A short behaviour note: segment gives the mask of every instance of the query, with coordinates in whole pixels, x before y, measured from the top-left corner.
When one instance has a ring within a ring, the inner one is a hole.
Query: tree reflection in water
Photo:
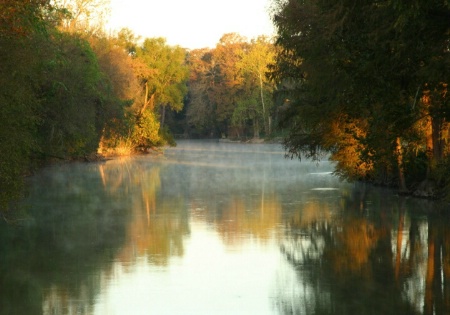
[[[114,257],[125,240],[125,227],[130,218],[129,213],[123,210],[120,194],[111,193],[108,187],[102,187],[98,164],[76,164],[56,166],[44,170],[29,180],[33,182],[22,207],[28,210],[29,217],[22,219],[15,225],[0,223],[0,275],[2,290],[0,297],[0,314],[92,314],[94,300],[109,274]]]
[[[430,202],[398,197],[379,189],[364,186],[338,185],[337,179],[329,175],[330,165],[318,170],[316,165],[285,163],[282,153],[263,146],[256,147],[268,150],[262,154],[247,146],[220,147],[216,150],[189,150],[181,145],[159,161],[148,158],[117,159],[103,164],[75,164],[56,167],[31,179],[34,183],[26,201],[31,218],[15,226],[3,224],[0,229],[0,277],[2,288],[0,299],[0,314],[104,314],[112,307],[136,307],[145,311],[159,303],[157,314],[181,294],[189,303],[180,305],[198,306],[197,296],[213,290],[217,299],[210,302],[229,305],[236,301],[235,294],[239,292],[240,306],[263,305],[261,314],[450,314],[450,245],[449,218],[432,207]],[[124,291],[134,295],[134,278],[147,279],[142,306],[123,296]],[[199,277],[205,279],[213,273],[214,277],[203,290],[186,292],[197,285]],[[163,280],[172,273],[183,277],[172,277],[171,287]],[[274,301],[276,308],[271,310],[269,301]],[[255,297],[249,300],[241,299],[243,295]],[[229,263],[240,262],[231,269]],[[248,286],[241,286],[243,277]]]
[[[130,163],[124,160],[121,166],[123,170],[119,173],[123,177],[117,178],[117,165],[112,164],[110,168],[111,172],[103,170],[106,186],[121,187],[125,184],[127,193],[131,195],[129,209],[132,218],[126,228],[127,234],[125,245],[121,250],[116,260],[129,265],[140,258],[145,257],[149,263],[157,265],[166,266],[171,256],[182,256],[184,252],[183,240],[189,235],[189,221],[183,196],[178,196],[170,199],[158,198],[161,193],[161,181],[160,174],[161,166],[156,163],[149,166],[147,161],[144,165],[134,162]],[[119,179],[123,183],[116,183]]]
[[[183,241],[189,230],[183,197],[160,201],[158,197],[161,185],[159,165],[149,166],[150,161],[135,159],[115,159],[103,164],[74,164],[51,167],[31,179],[34,183],[24,204],[31,218],[21,221],[17,227],[0,222],[0,277],[3,290],[0,296],[0,314],[93,314],[95,302],[101,291],[113,279],[118,263],[126,273],[127,268],[141,258],[147,259],[148,263],[165,266],[171,256],[183,255]]]
[[[373,199],[377,194],[370,195],[370,190],[363,185],[353,191],[351,195],[342,197],[340,205],[332,211],[326,202],[318,200],[295,212],[288,221],[285,238],[280,248],[284,256],[297,273],[297,284],[289,286],[281,279],[279,286],[279,295],[276,304],[281,314],[449,314],[450,310],[450,254],[450,233],[448,229],[450,221],[447,215],[441,214],[438,208],[433,210],[435,214],[427,216],[419,214],[423,207],[430,208],[430,202],[406,199],[401,197],[395,202],[384,199],[383,194],[378,193],[379,199]]]

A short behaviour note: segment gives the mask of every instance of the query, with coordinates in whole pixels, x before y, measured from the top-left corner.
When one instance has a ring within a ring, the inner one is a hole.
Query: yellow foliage
[[[377,231],[373,225],[364,219],[355,219],[350,222],[346,223],[344,228],[337,234],[336,241],[336,248],[330,252],[332,258],[334,271],[338,273],[347,272],[356,272],[362,270],[369,261],[369,255],[376,244],[379,237]]]
[[[333,153],[331,159],[338,162],[336,170],[339,174],[348,176],[354,179],[362,179],[367,177],[373,170],[373,163],[368,159],[363,157],[363,154],[366,150],[366,146],[361,140],[365,139],[367,132],[367,121],[363,119],[351,119],[344,115],[338,119],[334,120],[330,127],[330,134],[334,135],[334,139],[330,139],[330,143],[338,143],[339,145]]]
[[[134,128],[132,137],[133,141],[137,147],[140,146],[149,147],[157,145],[161,140],[159,135],[160,123],[157,118],[155,114],[151,111],[147,111],[149,110],[143,112]]]

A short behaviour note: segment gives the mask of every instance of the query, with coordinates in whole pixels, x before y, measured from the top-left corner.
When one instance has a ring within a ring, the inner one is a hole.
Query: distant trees
[[[274,1],[275,9],[273,19],[277,29],[276,45],[279,51],[271,76],[277,81],[276,99],[282,100],[285,109],[282,127],[290,132],[284,143],[293,156],[304,155],[318,158],[321,149],[331,152],[331,158],[337,162],[337,174],[352,180],[368,180],[384,184],[396,184],[403,192],[412,189],[422,182],[427,191],[450,183],[441,175],[450,171],[448,160],[450,148],[447,143],[449,129],[447,113],[449,109],[448,84],[450,77],[450,52],[449,48],[450,4],[445,0],[427,1],[417,1],[412,4],[406,4],[400,1],[368,2],[352,2],[345,0],[306,2],[290,1]],[[434,195],[436,191],[424,193]]]
[[[259,125],[262,119],[263,129],[266,136],[271,135],[272,129],[272,119],[271,110],[273,106],[272,101],[272,96],[274,85],[269,79],[267,75],[269,71],[269,66],[274,62],[275,54],[275,47],[265,35],[252,40],[246,50],[242,54],[241,59],[238,64],[238,68],[243,79],[243,86],[241,95],[241,99],[238,103],[238,107],[233,114],[233,117],[240,116],[240,119],[245,118],[253,120],[254,133],[254,137],[259,137]],[[239,115],[241,113],[244,115]]]
[[[190,53],[188,59],[191,71],[189,86],[189,98],[187,114],[188,124],[194,128],[194,133],[201,135],[211,135],[237,138],[258,137],[262,129],[267,137],[271,132],[270,123],[272,116],[271,110],[272,106],[272,96],[273,85],[267,78],[268,66],[274,59],[274,46],[267,37],[260,37],[249,42],[239,34],[232,33],[223,35],[216,47],[212,49],[195,50]]]

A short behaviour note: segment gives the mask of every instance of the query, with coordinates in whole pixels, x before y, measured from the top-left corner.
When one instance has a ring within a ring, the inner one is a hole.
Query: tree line
[[[268,38],[262,37],[249,41],[238,34],[225,34],[214,49],[190,50],[167,44],[165,38],[142,38],[125,28],[113,34],[105,34],[104,24],[108,9],[108,0],[33,0],[29,1],[5,0],[0,3],[0,148],[2,155],[0,166],[0,209],[8,209],[23,193],[24,176],[51,160],[95,159],[97,155],[119,155],[145,152],[166,144],[175,145],[172,133],[187,134],[194,137],[217,136],[247,137],[251,135],[259,136],[260,131],[270,135],[272,127],[272,91],[274,87],[266,77],[267,67],[274,57],[274,47]]]
[[[397,186],[400,191],[426,197],[439,197],[450,193],[450,166],[449,123],[450,105],[448,91],[448,84],[450,80],[450,2],[446,0],[429,0],[405,1],[397,0],[375,1],[356,1],[340,0],[326,1],[274,0],[272,17],[277,30],[276,45],[278,53],[270,75],[278,83],[275,95],[282,109],[281,127],[287,131],[285,146],[292,157],[304,156],[320,159],[326,151],[336,163],[336,172],[344,178],[351,180],[362,180],[384,185]]]
[[[7,209],[10,201],[18,198],[22,192],[23,176],[42,164],[55,159],[91,158],[97,152],[104,154],[127,154],[142,151],[171,142],[170,134],[164,132],[163,121],[159,117],[166,107],[180,109],[183,105],[188,73],[184,49],[167,45],[165,39],[159,38],[146,39],[138,43],[138,37],[126,28],[113,36],[104,35],[101,24],[102,1],[77,0],[68,2],[39,0],[26,1],[6,0],[0,3],[0,148],[2,155],[0,166],[0,209]],[[98,16],[97,23],[93,23],[92,16]]]
[[[222,36],[215,48],[194,50],[189,53],[188,61],[190,68],[189,89],[186,112],[186,126],[185,131],[192,137],[207,137],[241,139],[254,138],[259,138],[261,134],[267,137],[271,135],[274,128],[273,119],[276,115],[275,107],[272,97],[275,85],[266,75],[269,70],[269,65],[275,61],[275,47],[269,37],[260,36],[249,41],[245,38],[236,33],[229,33]]]
[[[169,46],[164,38],[141,38],[128,29],[106,35],[103,24],[108,0],[33,0],[29,1],[5,0],[0,3],[0,147],[2,154],[0,166],[0,208],[4,209],[22,193],[23,176],[42,164],[54,159],[90,158],[93,153],[112,155],[145,152],[162,145],[174,143],[172,134],[194,137],[245,139],[287,134],[283,141],[290,156],[321,158],[324,151],[337,163],[336,173],[349,180],[363,180],[386,185],[397,185],[403,193],[414,191],[421,195],[434,197],[449,190],[450,164],[449,160],[448,87],[450,63],[450,4],[447,0],[419,1],[409,4],[397,0],[352,2],[345,0],[322,1],[274,0],[272,17],[278,32],[274,40],[263,35],[250,40],[235,33],[224,34],[214,48],[190,50],[177,46]]]

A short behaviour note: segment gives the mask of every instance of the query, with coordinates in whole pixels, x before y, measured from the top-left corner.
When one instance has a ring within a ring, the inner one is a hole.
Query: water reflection
[[[52,166],[30,179],[30,190],[22,206],[27,215],[13,224],[0,223],[0,275],[2,290],[0,297],[0,314],[309,314],[445,314],[450,312],[450,246],[449,217],[435,210],[437,204],[396,196],[387,190],[341,182],[330,174],[334,166],[326,161],[320,164],[285,160],[282,148],[276,145],[243,145],[185,141],[156,159],[146,156],[111,160],[103,163]]]
[[[448,243],[448,215],[439,214],[438,205],[425,201],[420,201],[393,196],[384,190],[357,185],[350,196],[343,195],[338,207],[334,209],[331,220],[326,207],[317,204],[314,214],[323,213],[322,218],[315,219],[303,218],[300,214],[306,210],[301,209],[291,217],[281,249],[282,253],[296,271],[298,284],[291,290],[280,287],[277,306],[282,314],[446,314],[450,312],[449,306],[448,275],[449,268]],[[436,214],[427,217],[420,211],[424,209],[434,209]]]
[[[175,198],[168,199],[158,198],[161,188],[160,165],[150,165],[143,160],[139,164],[135,160],[121,159],[100,166],[101,172],[105,187],[117,187],[126,186],[125,190],[131,202],[127,211],[131,212],[131,219],[126,228],[126,241],[116,260],[129,265],[135,262],[141,257],[145,257],[149,263],[160,265],[167,265],[171,256],[182,256],[184,251],[183,242],[184,238],[189,235],[187,212],[184,206],[185,202],[183,197],[179,196]],[[124,173],[126,178],[124,181]]]
[[[220,215],[215,223],[217,229],[226,244],[231,246],[235,246],[250,238],[254,238],[264,243],[276,236],[276,229],[280,223],[281,215],[281,204],[274,193],[267,195],[262,195],[257,201],[253,198],[232,198],[222,211],[220,211]]]
[[[29,214],[12,225],[2,221],[0,230],[1,246],[0,274],[2,281],[2,293],[0,297],[0,314],[67,314],[72,313],[91,314],[94,298],[101,291],[102,279],[108,274],[108,263],[116,254],[124,240],[125,225],[130,216],[117,202],[117,196],[113,195],[106,189],[102,189],[97,165],[72,165],[47,169],[39,175],[31,179],[29,195],[23,206]],[[79,172],[79,167],[85,171]],[[90,193],[95,188],[95,194]]]

